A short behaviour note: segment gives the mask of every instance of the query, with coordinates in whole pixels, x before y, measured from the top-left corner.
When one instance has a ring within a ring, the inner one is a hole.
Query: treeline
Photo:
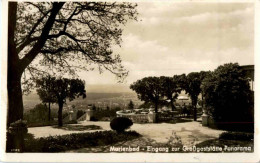
[[[146,103],[153,103],[156,114],[158,111],[158,105],[169,100],[173,111],[175,109],[174,102],[183,89],[189,96],[191,99],[195,122],[197,119],[197,110],[196,106],[198,102],[198,97],[201,93],[202,99],[202,104],[206,112],[212,116],[216,122],[253,122],[253,93],[250,89],[249,82],[244,71],[242,69],[237,63],[228,63],[220,66],[213,71],[192,72],[188,74],[175,75],[171,77],[162,76],[160,77],[146,77],[137,81],[130,85],[130,88],[136,92],[138,96],[138,98]]]

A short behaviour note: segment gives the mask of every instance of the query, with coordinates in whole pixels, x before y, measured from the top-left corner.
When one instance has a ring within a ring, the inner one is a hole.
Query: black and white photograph
[[[181,153],[191,157],[189,161],[220,162],[216,157],[209,158],[209,154],[238,154],[227,157],[226,160],[255,162],[259,161],[259,150],[256,140],[259,134],[256,98],[257,55],[256,32],[259,1],[164,1],[160,0],[142,1],[121,1],[117,0],[97,1],[12,1],[4,0],[1,6],[1,111],[1,149],[2,161],[32,161],[41,162],[48,158],[34,158],[35,154],[44,154],[52,153],[53,159],[57,155],[56,161],[77,161],[77,153],[89,155],[80,160],[88,162],[91,154],[101,154],[91,161],[109,162],[108,157],[113,156],[115,161],[118,155],[118,161],[143,161],[164,160],[169,162],[179,160],[189,162],[184,158],[177,158]],[[24,154],[28,154],[26,159],[18,158]],[[239,159],[241,153],[247,157]],[[128,155],[136,158],[127,160]],[[74,159],[69,154],[75,154]]]

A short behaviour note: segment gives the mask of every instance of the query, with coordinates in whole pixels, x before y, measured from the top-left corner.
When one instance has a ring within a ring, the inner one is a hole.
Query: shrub
[[[35,127],[50,126],[58,124],[57,123],[57,121],[53,121],[52,119],[52,121],[38,122],[31,122],[26,125],[29,127]]]
[[[206,107],[207,107],[209,112],[213,117],[216,122],[250,122],[254,122],[254,100],[253,93],[250,89],[249,83],[244,71],[242,69],[237,63],[235,64],[230,63],[226,64],[220,66],[213,72],[207,77],[203,81],[202,86],[202,90],[204,93]]]
[[[10,124],[10,128],[9,126],[7,133],[6,151],[9,152],[23,152],[24,147],[24,143],[23,141],[24,137],[27,133],[28,131],[26,122],[22,120],[18,120]],[[15,149],[17,149],[17,151],[11,151]]]
[[[73,120],[69,121],[63,124],[77,124],[77,120]]]
[[[97,121],[99,120],[95,117],[90,117],[90,121]]]
[[[131,126],[133,125],[132,119],[131,121],[129,118],[123,117],[116,117],[118,118],[114,118],[110,123],[110,125],[111,129],[116,130],[118,133],[123,132]]]
[[[115,107],[117,108],[114,108],[110,110],[96,110],[94,113],[96,119],[101,120],[105,117],[105,118],[110,117],[108,118],[112,119],[116,117],[116,112],[122,109],[118,108],[120,107]]]
[[[219,139],[230,140],[243,140],[247,141],[248,140],[252,140],[254,138],[254,134],[252,133],[235,132],[234,132],[226,132],[222,133],[219,137]]]
[[[82,110],[78,110],[77,115],[77,119],[84,115],[85,113],[86,112]]]
[[[67,135],[57,136],[52,136],[39,138],[35,139],[31,136],[28,136],[25,140],[25,152],[59,152],[76,149],[83,148],[87,148],[112,144],[122,141],[131,140],[139,137],[141,135],[134,131],[130,131],[122,133],[118,133],[111,131],[96,131],[98,132],[84,133],[76,133]]]

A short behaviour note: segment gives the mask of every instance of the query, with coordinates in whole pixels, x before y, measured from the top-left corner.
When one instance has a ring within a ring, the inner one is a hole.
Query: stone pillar
[[[203,111],[202,118],[202,126],[208,126],[209,124],[209,117],[206,113],[204,109]]]
[[[72,114],[74,113],[70,112],[69,113],[69,121],[72,121]]]
[[[77,114],[78,110],[77,109],[73,109],[72,121],[73,120],[77,120]]]
[[[86,120],[89,121],[90,121],[90,118],[93,117],[94,111],[89,109],[86,111]]]
[[[156,113],[152,112],[150,112],[146,115],[148,115],[148,122],[151,123],[155,123],[156,117]]]

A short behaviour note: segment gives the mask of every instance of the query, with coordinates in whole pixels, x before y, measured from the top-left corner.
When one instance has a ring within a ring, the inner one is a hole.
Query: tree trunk
[[[8,69],[8,79],[7,83],[8,91],[8,105],[7,126],[9,127],[11,123],[21,119],[23,119],[23,101],[22,96],[21,81],[20,76],[19,74],[15,75],[16,73],[15,74],[12,70]]]
[[[171,97],[170,101],[171,100],[170,102],[172,110],[173,112],[176,108],[174,104],[174,101]]]
[[[48,108],[49,106],[48,110],[49,109],[48,115],[48,119],[50,122],[51,118],[51,113],[50,102],[47,104],[49,104]]]
[[[195,99],[191,101],[193,102],[192,103],[194,111],[194,121],[197,121],[197,110],[196,106],[197,104],[197,100]]]
[[[22,95],[21,82],[21,78],[23,70],[20,66],[20,61],[18,55],[16,51],[16,46],[14,40],[14,33],[16,25],[17,2],[9,2],[8,15],[9,15],[8,22],[8,59],[7,80],[8,101],[7,122],[7,127],[9,127],[11,123],[23,118],[23,104]]]
[[[203,92],[201,98],[202,96],[202,98],[201,102],[202,100],[201,104],[203,110],[204,108],[204,97]]]
[[[58,125],[59,127],[63,126],[62,117],[63,101],[62,103],[62,101],[59,101],[59,105],[58,116]]]
[[[155,123],[158,123],[158,102],[155,102]]]

